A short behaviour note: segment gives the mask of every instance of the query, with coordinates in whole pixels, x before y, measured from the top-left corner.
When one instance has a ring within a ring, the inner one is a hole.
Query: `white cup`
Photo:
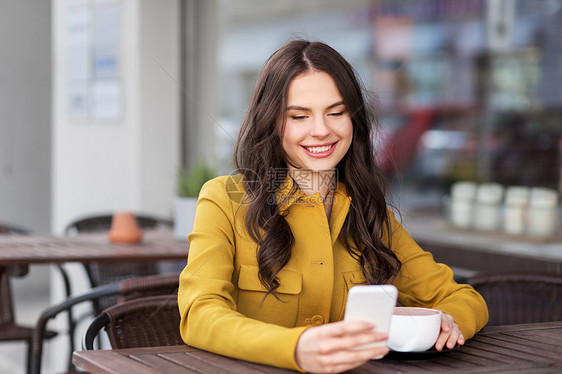
[[[477,187],[476,183],[467,181],[461,181],[453,184],[451,188],[451,195],[454,200],[468,200],[470,201],[475,199]]]
[[[434,345],[439,335],[441,323],[441,311],[427,308],[401,307],[396,307],[392,316],[389,331],[387,345],[392,350],[402,352],[413,352],[426,351]]]
[[[533,208],[553,208],[557,206],[558,202],[558,194],[555,190],[547,188],[535,187],[536,188],[531,188],[530,193],[530,198],[529,205]]]
[[[500,226],[501,220],[500,215],[501,213],[500,206],[496,204],[490,204],[478,203],[475,207],[473,218],[473,227],[478,230],[487,231],[493,231],[497,230]]]
[[[474,201],[462,201],[452,200],[450,203],[450,221],[452,225],[461,228],[470,228],[472,224],[473,216],[473,209]]]
[[[503,188],[501,185],[494,183],[483,183],[478,187],[476,199],[476,204],[473,219],[473,227],[480,230],[493,231],[498,229],[500,224],[500,206],[503,196]]]
[[[529,199],[530,189],[524,186],[510,186],[506,188],[505,199],[505,204],[509,206],[513,206],[524,207],[529,203]]]
[[[503,195],[503,188],[500,184],[494,183],[482,183],[478,188],[476,195],[476,199],[478,203],[487,204],[498,204],[502,201]]]
[[[526,213],[527,223],[527,234],[534,236],[544,237],[553,236],[557,234],[559,222],[558,221],[558,193],[554,190],[546,188],[532,188],[530,192],[530,199],[528,208]]]
[[[475,182],[461,181],[453,184],[451,188],[451,198],[449,210],[449,217],[452,224],[457,227],[465,228],[469,228],[472,223],[474,201],[475,199],[477,187]]]
[[[528,235],[539,237],[549,237],[554,236],[558,233],[559,219],[559,212],[557,208],[558,207],[546,208],[529,207],[526,212],[526,216],[527,226],[526,231]]]
[[[529,188],[521,186],[511,186],[506,189],[503,227],[505,232],[512,234],[523,234],[525,230],[525,214],[526,208],[529,202]]]
[[[521,206],[504,206],[504,222],[503,227],[505,232],[511,234],[523,234],[525,230],[525,216],[526,208]]]

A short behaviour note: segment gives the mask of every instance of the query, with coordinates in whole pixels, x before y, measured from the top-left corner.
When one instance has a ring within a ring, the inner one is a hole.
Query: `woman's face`
[[[289,167],[296,167],[316,171],[334,169],[346,154],[351,144],[353,135],[353,127],[350,115],[341,95],[332,78],[328,73],[315,71],[303,73],[294,78],[289,86],[286,112],[285,127],[282,137],[282,146],[288,157]]]

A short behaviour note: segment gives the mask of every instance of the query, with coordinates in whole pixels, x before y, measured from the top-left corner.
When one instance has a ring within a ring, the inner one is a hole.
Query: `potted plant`
[[[209,167],[205,163],[201,162],[187,172],[183,169],[180,169],[178,181],[178,195],[175,200],[174,205],[174,235],[178,238],[186,240],[188,235],[192,231],[195,214],[196,204],[199,192],[204,183],[215,176],[214,170]]]

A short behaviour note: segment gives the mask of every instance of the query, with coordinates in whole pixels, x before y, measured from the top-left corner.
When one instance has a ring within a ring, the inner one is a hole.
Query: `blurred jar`
[[[558,207],[558,194],[556,190],[545,188],[532,188],[530,191],[529,205],[526,212],[527,232],[530,235],[535,236],[546,237],[555,235],[558,231],[559,220]]]
[[[491,231],[498,230],[500,226],[500,216],[501,210],[500,208],[503,197],[503,187],[496,183],[483,183],[478,188],[476,194],[476,202],[473,223],[473,227],[480,230]]]
[[[473,209],[477,187],[476,183],[465,181],[453,183],[451,190],[451,198],[449,210],[449,218],[452,225],[462,228],[467,228],[471,227],[473,216]]]
[[[518,186],[511,186],[506,189],[505,198],[505,202],[503,222],[504,231],[511,234],[524,234],[525,230],[525,214],[529,201],[529,196],[530,190],[528,187]]]

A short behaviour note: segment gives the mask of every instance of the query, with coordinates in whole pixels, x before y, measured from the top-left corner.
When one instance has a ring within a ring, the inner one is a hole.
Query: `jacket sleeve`
[[[178,295],[178,302],[181,318],[180,331],[183,339],[188,345],[226,356],[276,366],[300,370],[295,361],[294,353],[299,337],[307,327],[290,328],[282,327],[246,317],[238,312],[234,296],[235,288],[232,279],[234,269],[235,245],[234,215],[233,204],[225,190],[225,182],[220,179],[214,179],[206,184],[202,189],[198,200],[193,232],[189,236],[190,245],[187,265],[181,274]]]
[[[391,218],[393,230],[392,243],[393,250],[402,263],[402,270],[393,283],[399,290],[398,301],[405,306],[412,306],[434,308],[453,316],[465,338],[469,339],[477,332],[484,327],[488,320],[488,311],[487,306],[482,296],[469,285],[456,283],[453,278],[453,272],[448,266],[435,262],[431,253],[421,249],[394,217],[391,212]]]

